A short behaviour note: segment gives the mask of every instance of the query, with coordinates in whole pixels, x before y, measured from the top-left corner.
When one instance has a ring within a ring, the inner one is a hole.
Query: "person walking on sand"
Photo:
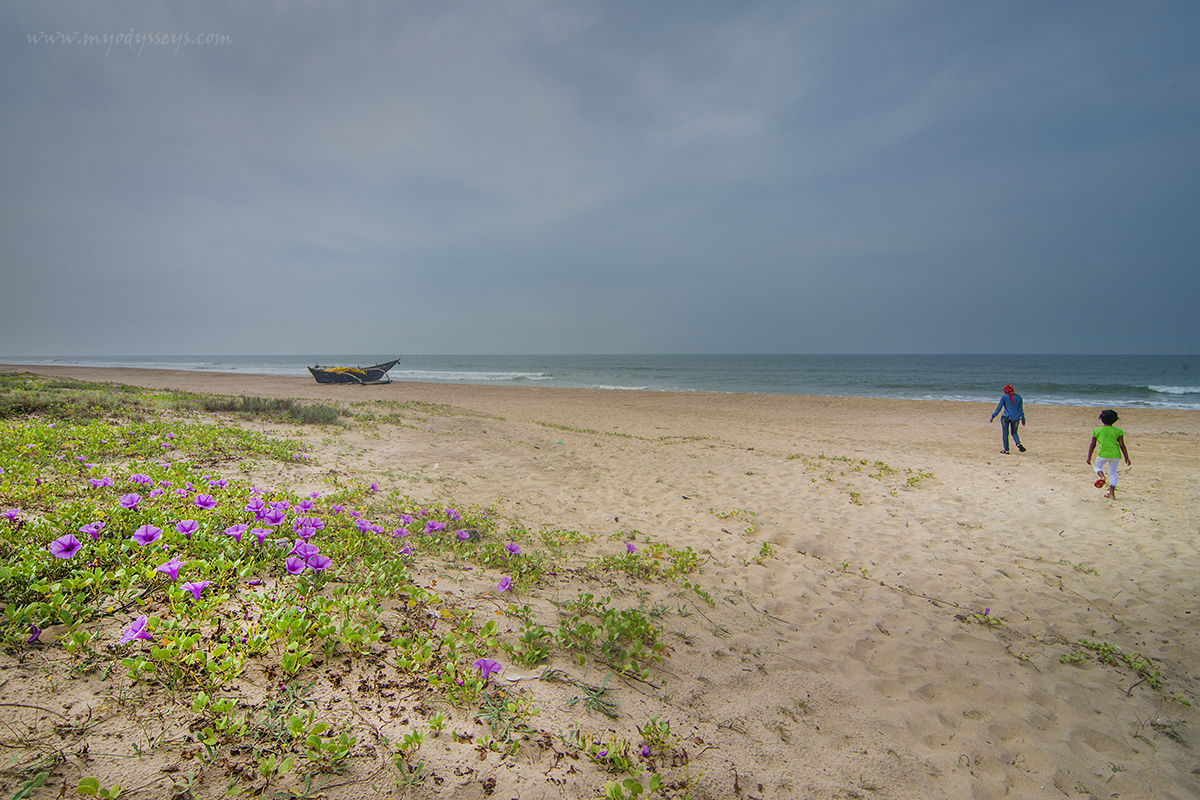
[[[1094,485],[1098,488],[1104,487],[1106,480],[1104,473],[1108,473],[1107,482],[1109,489],[1104,497],[1115,501],[1115,492],[1118,480],[1118,466],[1122,455],[1127,466],[1132,466],[1123,436],[1123,430],[1116,428],[1114,424],[1119,418],[1116,410],[1106,409],[1099,416],[1102,426],[1093,430],[1092,437],[1087,456],[1087,463],[1091,466],[1093,454],[1099,443],[1099,448],[1094,468],[1097,478]]]
[[[1003,387],[1004,393],[991,417],[990,421],[994,420],[997,414],[1001,414],[1002,442],[1003,446],[1002,454],[1009,454],[1009,439],[1010,431],[1017,448],[1021,452],[1025,452],[1026,448],[1021,444],[1018,433],[1018,419],[1021,425],[1025,425],[1026,420],[1023,410],[1023,404],[1021,396],[1015,393],[1014,389],[1010,384]]]

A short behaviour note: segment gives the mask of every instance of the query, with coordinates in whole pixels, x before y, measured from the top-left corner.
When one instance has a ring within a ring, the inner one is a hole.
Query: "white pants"
[[[1107,471],[1109,485],[1115,487],[1118,481],[1118,466],[1121,462],[1121,458],[1097,458],[1095,462],[1094,467],[1096,474],[1102,477]]]

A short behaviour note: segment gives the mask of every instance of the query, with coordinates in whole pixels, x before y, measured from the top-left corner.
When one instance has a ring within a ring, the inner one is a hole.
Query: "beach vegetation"
[[[71,393],[104,395],[98,387],[51,387],[38,378],[38,390],[65,395],[54,403],[28,404],[0,419],[0,644],[13,655],[60,652],[67,667],[49,676],[51,686],[74,673],[110,682],[114,706],[139,712],[143,733],[125,740],[136,758],[182,747],[194,769],[164,777],[149,790],[188,796],[211,793],[218,774],[232,795],[312,797],[330,789],[329,776],[362,767],[378,750],[387,778],[403,789],[441,781],[427,739],[440,738],[436,750],[467,745],[509,759],[536,737],[541,698],[504,681],[505,670],[541,668],[563,658],[604,677],[580,678],[546,667],[541,678],[569,683],[578,691],[561,701],[587,718],[619,719],[620,684],[657,683],[668,648],[661,622],[673,612],[649,583],[677,585],[679,617],[695,615],[694,628],[714,600],[696,578],[706,558],[695,551],[625,531],[583,567],[563,565],[567,548],[593,543],[593,535],[549,526],[535,533],[493,511],[386,492],[356,469],[323,470],[317,493],[270,485],[246,463],[315,464],[302,436],[246,429],[243,418],[338,427],[308,436],[308,441],[380,418],[368,407],[303,418],[304,404],[113,389],[112,401],[88,405],[63,399]],[[693,778],[670,783],[655,770],[688,764],[672,724],[653,714],[636,732],[578,726],[561,738],[598,770],[619,778],[623,795],[685,796]],[[408,730],[391,738],[324,701],[351,672],[365,684],[386,667],[395,681],[374,680],[375,696],[417,695],[420,705],[392,710]],[[559,603],[559,617],[543,614],[526,594],[555,583],[557,571],[567,571],[604,586],[604,596],[580,593]],[[83,795],[116,797],[113,774],[92,769]],[[452,732],[448,715],[485,726],[484,737]],[[756,526],[754,511],[733,509],[712,514]],[[461,587],[476,579],[487,587],[464,604]],[[756,561],[775,557],[775,546],[761,541]],[[712,636],[729,640],[733,632],[713,619]],[[436,583],[448,571],[462,582],[451,589]]]

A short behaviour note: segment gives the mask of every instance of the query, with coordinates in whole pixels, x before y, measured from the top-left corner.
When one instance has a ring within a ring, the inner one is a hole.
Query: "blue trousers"
[[[1001,424],[1003,447],[1005,451],[1009,450],[1009,442],[1010,428],[1013,439],[1017,447],[1022,446],[1018,434],[1019,420],[1001,416]]]

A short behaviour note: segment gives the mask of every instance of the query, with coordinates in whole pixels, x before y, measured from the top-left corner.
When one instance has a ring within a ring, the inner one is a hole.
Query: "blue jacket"
[[[1002,418],[1006,417],[1013,420],[1018,420],[1023,422],[1025,418],[1023,411],[1022,397],[1016,393],[1010,398],[1007,394],[1003,395],[995,410],[991,416],[994,419],[997,414],[1002,414]]]

